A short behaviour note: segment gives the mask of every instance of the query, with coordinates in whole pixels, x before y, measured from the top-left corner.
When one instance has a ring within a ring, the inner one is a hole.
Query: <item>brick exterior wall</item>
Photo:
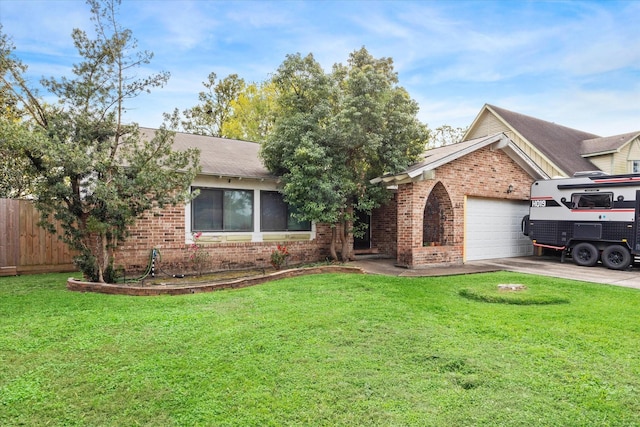
[[[516,200],[528,200],[531,185],[534,179],[501,150],[493,150],[488,146],[441,166],[436,170],[434,179],[399,185],[397,197],[397,264],[411,268],[433,264],[462,263],[463,259],[464,231],[464,209],[466,196]],[[425,209],[432,191],[439,195],[438,204],[449,204],[450,209],[445,208],[443,231],[437,246],[424,246],[424,221],[426,216],[428,221],[433,219]],[[513,185],[514,191],[508,195],[506,191],[509,185]]]
[[[523,170],[503,151],[486,147],[437,168],[434,179],[399,185],[391,201],[372,212],[371,231],[371,243],[380,253],[396,258],[397,264],[411,268],[434,264],[461,263],[463,259],[464,231],[464,209],[466,196],[519,200],[528,200],[533,178]],[[172,274],[190,273],[193,269],[189,261],[189,246],[185,241],[185,206],[176,206],[154,211],[141,218],[131,229],[128,241],[116,251],[115,265],[125,267],[127,275],[147,269],[151,250],[156,247],[161,253],[159,268]],[[203,243],[201,248],[211,254],[210,271],[270,266],[270,257],[277,244],[285,244],[291,255],[287,261],[291,265],[328,259],[331,236],[331,228],[321,224],[316,226],[316,237],[313,241],[266,242]],[[429,228],[439,227],[431,233],[425,232],[425,220]],[[513,185],[514,192],[507,194],[508,185]]]
[[[380,254],[383,254],[396,259],[397,253],[397,194],[394,193],[392,199],[386,204],[372,211],[371,218],[371,244],[372,248],[376,248]]]
[[[189,244],[185,243],[185,206],[172,207],[168,206],[161,210],[157,209],[138,220],[131,229],[127,242],[116,250],[114,265],[124,267],[127,275],[143,272],[147,269],[152,248],[157,248],[160,253],[160,260],[157,264],[158,269],[171,274],[187,274],[195,271],[189,260]],[[290,254],[288,264],[292,265],[311,262],[323,261],[329,257],[329,248],[331,237],[331,228],[319,224],[316,228],[316,239],[311,241],[292,241],[201,243],[201,250],[208,252],[211,256],[211,262],[206,271],[213,271],[269,267],[271,254],[278,244],[285,244]]]

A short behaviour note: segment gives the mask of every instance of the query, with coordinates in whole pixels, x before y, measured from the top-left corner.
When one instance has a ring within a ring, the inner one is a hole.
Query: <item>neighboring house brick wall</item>
[[[492,150],[486,147],[440,167],[436,171],[434,179],[399,185],[398,192],[398,251],[397,260],[398,264],[413,268],[430,264],[449,263],[461,263],[463,259],[464,235],[464,212],[466,196],[519,200],[528,200],[534,179],[517,165],[510,157],[500,150]],[[425,206],[429,195],[438,182],[442,184],[450,199],[454,218],[446,218],[452,225],[452,239],[443,246],[423,247],[423,222]],[[505,193],[510,184],[515,190],[510,194]]]

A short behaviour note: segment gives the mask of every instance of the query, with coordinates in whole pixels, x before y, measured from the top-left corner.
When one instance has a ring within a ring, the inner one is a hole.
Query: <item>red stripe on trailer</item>
[[[583,208],[581,209],[571,209],[572,214],[573,213],[595,213],[593,212],[600,213],[620,213],[635,212],[635,209],[587,209]]]
[[[640,177],[633,177],[631,178],[618,178],[602,179],[598,179],[592,180],[596,183],[608,183],[627,182],[631,182],[640,181]]]

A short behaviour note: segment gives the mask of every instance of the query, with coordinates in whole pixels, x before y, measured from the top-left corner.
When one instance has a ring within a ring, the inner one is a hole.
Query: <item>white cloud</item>
[[[121,5],[123,26],[131,28],[141,47],[157,54],[147,69],[139,71],[169,70],[172,76],[168,86],[140,98],[131,114],[142,123],[152,127],[160,123],[161,112],[194,105],[207,75],[213,71],[221,78],[233,72],[248,81],[260,81],[269,77],[290,53],[312,54],[327,71],[336,62],[346,62],[349,53],[364,45],[376,57],[392,57],[402,84],[421,105],[420,118],[434,127],[444,124],[462,128],[472,121],[484,102],[599,134],[621,133],[640,126],[640,86],[640,40],[637,35],[637,19],[640,15],[640,2],[532,2],[458,1],[453,2],[391,1],[166,1],[126,1]],[[92,30],[88,7],[81,1],[0,0],[0,12],[5,32],[13,36],[19,55],[30,67],[31,76],[67,75],[72,64],[78,60],[70,35],[72,27]]]

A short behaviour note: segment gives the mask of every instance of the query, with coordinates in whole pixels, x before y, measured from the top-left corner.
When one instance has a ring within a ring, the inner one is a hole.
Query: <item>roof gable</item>
[[[234,178],[269,180],[277,180],[278,178],[270,173],[263,164],[259,156],[260,144],[246,141],[237,140],[176,132],[173,143],[174,150],[183,151],[192,148],[200,149],[200,158],[201,174],[205,175]],[[141,137],[149,139],[153,137],[155,130],[150,128],[140,128]]]
[[[640,136],[640,132],[637,131],[629,133],[607,137],[589,139],[582,141],[581,148],[582,157],[587,157],[612,153],[617,152],[624,146]]]
[[[543,171],[503,133],[500,133],[492,135],[473,139],[461,142],[427,150],[423,155],[423,160],[412,165],[402,172],[394,175],[387,175],[371,180],[372,184],[382,182],[390,184],[400,184],[402,183],[421,180],[430,176],[433,170],[439,167],[485,147],[492,145],[492,149],[501,149],[534,178],[548,178],[548,175]]]
[[[560,170],[564,171],[566,175],[570,176],[579,171],[592,170],[596,167],[581,155],[582,141],[588,139],[598,138],[598,135],[593,134],[574,129],[501,108],[490,104],[485,105],[470,127],[467,135],[471,133],[472,129],[476,128],[483,119],[485,113],[491,114],[521,138]]]

